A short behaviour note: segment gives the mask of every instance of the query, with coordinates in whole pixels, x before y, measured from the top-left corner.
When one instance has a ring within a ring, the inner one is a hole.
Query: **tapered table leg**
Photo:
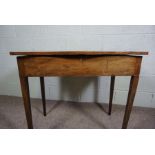
[[[116,76],[111,76],[110,90],[110,94],[109,103],[109,109],[108,114],[111,115],[112,105],[113,95],[114,91],[115,77]]]
[[[30,102],[29,88],[28,81],[28,77],[22,77],[20,76],[21,87],[23,99],[25,110],[26,116],[28,127],[29,129],[33,129],[32,116]]]
[[[45,94],[45,90],[44,77],[40,77],[41,93],[43,106],[43,113],[45,117],[46,115],[46,103]]]
[[[130,82],[130,86],[128,96],[127,103],[124,116],[122,127],[122,129],[126,129],[128,124],[129,119],[131,112],[135,96],[138,84],[139,78],[139,76],[132,76]]]

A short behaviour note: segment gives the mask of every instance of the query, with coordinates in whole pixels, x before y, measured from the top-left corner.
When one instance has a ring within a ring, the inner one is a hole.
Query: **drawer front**
[[[138,75],[140,70],[141,58],[142,57],[124,56],[71,56],[67,57],[61,56],[54,57],[48,56],[39,56],[35,57],[22,57],[18,59],[22,65],[23,72],[25,76],[100,76],[105,75],[103,76],[118,75],[116,76],[123,75]]]

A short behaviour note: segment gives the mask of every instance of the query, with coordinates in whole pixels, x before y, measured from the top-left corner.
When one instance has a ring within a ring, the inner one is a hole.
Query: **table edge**
[[[28,52],[24,51],[22,52],[16,51],[12,51],[11,50],[10,55],[18,55],[33,56],[43,56],[62,55],[62,56],[64,55],[68,56],[66,55],[148,55],[149,53],[150,52],[144,51],[32,51],[34,52],[30,51],[31,52],[27,51]]]

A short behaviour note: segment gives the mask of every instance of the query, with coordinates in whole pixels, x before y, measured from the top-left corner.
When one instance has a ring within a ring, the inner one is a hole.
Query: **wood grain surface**
[[[21,61],[23,68],[22,73],[23,71],[23,75],[32,77],[35,76],[87,76],[109,76],[113,75],[117,76],[121,75],[122,76],[134,75],[138,75],[140,70],[140,66],[142,57],[140,56],[70,56],[72,57],[64,56],[57,56],[53,57],[47,56],[31,56],[27,57],[18,57],[18,61]]]
[[[35,56],[42,55],[46,56],[44,55],[148,55],[148,52],[146,51],[44,51],[28,52],[17,51],[15,52],[10,52],[10,55],[21,55],[30,56],[34,55]]]

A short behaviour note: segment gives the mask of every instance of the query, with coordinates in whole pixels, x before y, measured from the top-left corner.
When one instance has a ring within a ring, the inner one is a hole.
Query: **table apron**
[[[19,70],[22,76],[28,76],[32,77],[39,76],[109,76],[113,75],[118,76],[122,76],[139,75],[142,57],[140,56],[25,56],[21,57],[17,58],[19,69]]]

